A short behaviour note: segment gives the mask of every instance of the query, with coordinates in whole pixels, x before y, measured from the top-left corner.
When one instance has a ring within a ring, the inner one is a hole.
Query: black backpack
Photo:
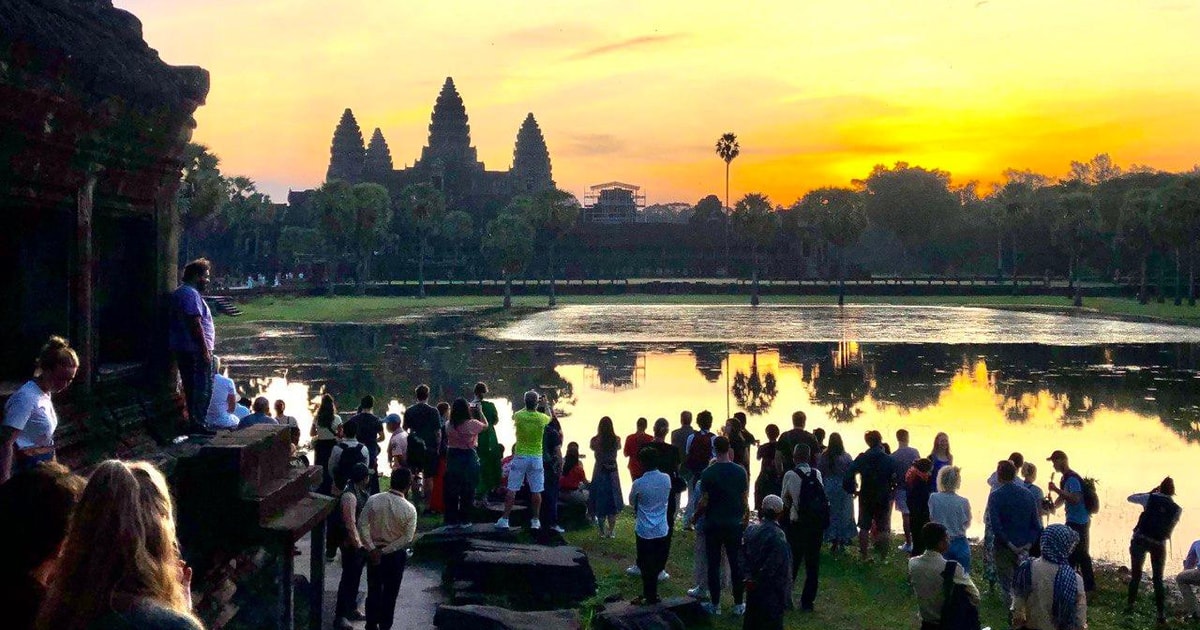
[[[811,468],[806,474],[798,469],[793,471],[800,479],[801,485],[798,499],[794,509],[799,517],[796,523],[825,530],[830,525],[830,507],[823,484],[817,479],[817,473]]]
[[[941,612],[941,622],[940,626],[942,630],[982,630],[978,607],[970,601],[970,597],[965,587],[953,581],[958,564],[953,561],[948,561],[942,573],[944,602]]]
[[[410,430],[407,437],[407,448],[405,458],[407,464],[410,470],[414,471],[420,471],[424,469],[429,458],[429,449],[424,439],[417,434],[414,430]]]
[[[1170,538],[1182,510],[1173,500],[1165,496],[1157,494],[1151,494],[1143,511],[1139,518],[1134,531],[1139,535],[1161,544]]]
[[[1064,476],[1064,486],[1067,479],[1073,477],[1079,480],[1082,489],[1083,499],[1083,503],[1089,514],[1096,515],[1100,510],[1100,504],[1095,480],[1086,478],[1073,471]]]
[[[336,487],[340,489],[345,487],[350,474],[356,465],[360,463],[367,465],[367,458],[363,451],[366,449],[365,445],[359,444],[354,446],[342,441],[339,445],[342,450],[336,467],[333,476]]]

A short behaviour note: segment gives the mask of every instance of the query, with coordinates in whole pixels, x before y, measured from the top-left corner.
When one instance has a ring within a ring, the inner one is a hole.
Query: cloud
[[[574,61],[592,58],[632,48],[640,48],[659,45],[682,38],[682,34],[676,33],[663,35],[647,35],[635,37],[616,42],[595,47],[579,52],[568,57],[567,60]]]
[[[626,149],[625,143],[612,134],[569,134],[567,138],[568,142],[567,146],[556,153],[571,157],[587,157],[609,155],[620,153]]]
[[[525,46],[543,46],[548,47],[571,44],[577,44],[582,41],[593,40],[599,34],[599,30],[587,24],[565,22],[561,23],[548,24],[513,30],[500,35],[497,40],[504,43]]]

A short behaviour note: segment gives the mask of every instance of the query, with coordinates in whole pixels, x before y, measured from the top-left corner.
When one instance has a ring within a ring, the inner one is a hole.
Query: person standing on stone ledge
[[[201,625],[191,612],[191,570],[182,560],[176,533],[173,502],[164,475],[150,463],[107,460],[94,470],[73,512],[57,568],[35,627],[42,630],[201,630]]]
[[[358,429],[358,440],[367,447],[369,453],[367,462],[371,473],[369,489],[373,495],[380,491],[378,469],[378,456],[381,449],[380,445],[385,438],[383,421],[372,412],[376,401],[372,395],[366,395],[361,399],[357,414],[350,419],[357,421]]]
[[[204,425],[212,393],[212,366],[215,343],[215,329],[211,312],[203,297],[211,276],[211,262],[202,258],[186,264],[183,274],[183,282],[170,296],[169,349],[173,354],[182,384],[189,418],[189,431],[193,433],[208,433]]]
[[[368,553],[366,615],[366,630],[390,630],[394,619],[396,602],[408,560],[408,549],[414,540],[418,518],[415,506],[407,500],[407,494],[412,482],[412,474],[407,468],[398,468],[392,471],[389,492],[372,495],[368,500],[359,520],[360,539]]]
[[[551,417],[536,410],[541,397],[536,391],[531,390],[524,394],[525,409],[512,415],[516,430],[516,441],[514,447],[514,455],[510,469],[503,515],[495,524],[496,529],[508,529],[510,516],[514,505],[516,492],[528,481],[531,493],[530,500],[531,529],[541,529],[540,511],[545,481],[543,459],[544,430],[551,421]]]
[[[51,396],[66,389],[74,379],[79,365],[79,358],[62,337],[52,336],[43,347],[37,360],[33,379],[27,382],[10,397],[5,406],[4,420],[0,427],[0,484],[4,483],[12,474],[33,468],[38,463],[55,460],[54,433],[58,423],[57,416]]]
[[[501,461],[504,457],[504,449],[499,443],[495,428],[499,421],[498,411],[494,403],[484,399],[489,390],[485,383],[479,381],[474,388],[475,399],[471,402],[471,406],[478,409],[489,426],[479,437],[478,455],[480,459],[480,480],[476,495],[482,498],[500,486],[501,480]]]

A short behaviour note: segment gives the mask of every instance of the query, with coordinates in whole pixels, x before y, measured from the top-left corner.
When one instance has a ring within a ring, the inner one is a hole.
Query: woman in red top
[[[457,398],[450,409],[450,418],[446,425],[446,446],[445,471],[443,479],[443,496],[445,511],[445,525],[449,528],[470,527],[469,513],[473,503],[474,491],[479,482],[480,462],[477,452],[478,437],[489,425],[480,420],[478,407],[472,408],[464,398]]]
[[[582,456],[579,452],[579,444],[571,441],[568,445],[564,461],[563,474],[560,479],[560,502],[576,504],[586,504],[588,499],[587,480],[586,474],[581,462]]]
[[[624,443],[623,453],[629,460],[628,467],[630,471],[632,480],[636,480],[641,477],[645,471],[638,459],[638,454],[643,447],[653,441],[653,437],[647,433],[648,422],[646,418],[642,417],[637,420],[637,432],[628,436]]]

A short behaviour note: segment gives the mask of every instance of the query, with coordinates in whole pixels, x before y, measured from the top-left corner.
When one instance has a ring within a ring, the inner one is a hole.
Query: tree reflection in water
[[[758,364],[758,351],[756,347],[753,352],[751,366],[748,374],[740,370],[734,374],[731,387],[732,393],[739,406],[750,415],[762,415],[768,412],[778,394],[776,375],[772,372],[768,372],[764,375],[760,375]]]

